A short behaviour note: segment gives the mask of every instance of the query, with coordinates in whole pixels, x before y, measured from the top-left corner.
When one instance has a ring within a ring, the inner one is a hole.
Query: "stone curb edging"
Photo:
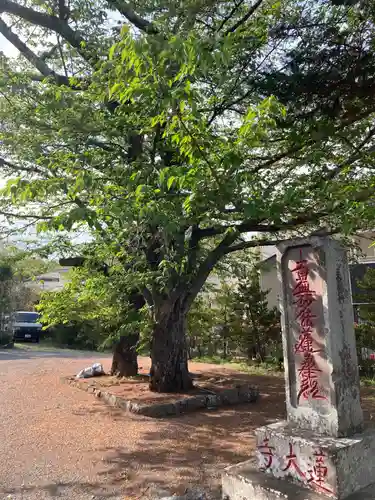
[[[99,398],[109,405],[136,414],[154,418],[160,418],[168,416],[183,414],[205,408],[212,409],[222,406],[234,405],[244,403],[256,402],[259,396],[259,388],[246,385],[239,385],[233,388],[223,390],[216,394],[212,394],[192,396],[172,403],[162,403],[140,404],[131,400],[127,400],[103,390],[94,384],[87,383],[71,377],[63,377],[62,381],[68,384],[90,393]]]

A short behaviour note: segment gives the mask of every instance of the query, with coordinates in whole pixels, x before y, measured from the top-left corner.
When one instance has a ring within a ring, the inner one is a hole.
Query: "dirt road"
[[[197,485],[209,488],[213,493],[218,492],[220,473],[225,466],[248,458],[253,445],[253,429],[261,423],[282,417],[283,412],[283,396],[282,381],[275,378],[268,382],[268,393],[263,389],[263,400],[257,404],[211,412],[187,415],[177,419],[155,420],[126,415],[97,401],[90,395],[60,382],[60,376],[75,373],[92,362],[101,361],[107,370],[110,366],[110,358],[70,352],[10,351],[0,351],[0,499],[47,499],[56,498],[80,500],[95,499],[143,499],[154,486],[181,494],[188,486]],[[211,365],[205,365],[215,371],[224,369]],[[205,368],[200,364],[194,368]],[[140,364],[149,362],[141,359]]]

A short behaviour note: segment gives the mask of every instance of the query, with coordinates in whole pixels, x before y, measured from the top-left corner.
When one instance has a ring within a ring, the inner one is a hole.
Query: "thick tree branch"
[[[131,23],[136,27],[142,31],[149,34],[156,34],[160,32],[152,23],[141,17],[132,9],[128,3],[122,0],[107,0],[107,3],[113,8],[117,10]]]
[[[311,144],[313,144],[314,140],[309,140],[304,143],[305,144],[295,146],[281,153],[270,158],[256,167],[250,172],[252,173],[256,173],[265,168],[269,167],[283,159],[287,158],[296,153],[300,151],[307,146]]]
[[[64,76],[65,75],[55,74],[54,82],[59,85],[69,86],[71,89],[79,91],[85,90],[90,86],[90,81],[75,77],[74,76],[74,81],[77,81],[77,84],[73,84],[70,79]],[[32,81],[37,82],[42,82],[46,77],[40,74],[25,73],[23,76],[28,76]]]
[[[71,46],[75,48],[84,59],[92,65],[98,61],[94,50],[89,50],[85,41],[79,32],[72,29],[66,21],[55,16],[46,14],[21,5],[10,0],[0,0],[0,13],[4,12],[6,13],[15,15],[35,25],[43,27],[61,35]]]
[[[275,246],[282,240],[252,240],[248,241],[244,241],[234,245],[230,245],[225,251],[224,254],[227,255],[227,254],[246,249],[250,248],[254,248],[264,246]]]
[[[45,60],[53,56],[55,52],[56,52],[58,48],[58,44],[55,44],[50,50],[46,51],[43,52],[40,56],[41,59]]]
[[[250,8],[246,14],[236,23],[225,32],[225,35],[229,35],[227,34],[232,33],[235,31],[248,20],[261,4],[262,4],[263,0],[257,0]]]
[[[336,176],[340,174],[343,170],[354,163],[360,159],[365,155],[372,154],[375,152],[375,146],[370,147],[368,150],[364,151],[362,149],[375,133],[375,128],[370,130],[370,131],[363,141],[356,147],[353,145],[350,146],[357,152],[351,156],[345,161],[335,167],[334,169],[330,170],[326,176],[322,176],[320,180],[314,187],[317,188],[321,183],[321,181],[325,181],[325,182],[333,180]]]
[[[0,208],[0,215],[2,215],[6,217],[27,220],[25,219],[42,220],[52,220],[54,216],[35,214],[30,214],[14,213],[3,211]]]
[[[153,307],[154,305],[154,303],[151,291],[146,287],[145,286],[142,290],[142,293],[145,300],[149,307]]]
[[[326,175],[320,175],[317,181],[311,186],[309,186],[309,190],[313,191],[317,189],[324,183],[332,181],[339,176],[341,172],[354,163],[360,159],[365,155],[372,154],[375,152],[375,146],[370,147],[368,150],[364,151],[362,149],[375,133],[375,128],[372,128],[366,136],[364,140],[357,146],[351,145],[356,152],[356,154],[349,156],[346,160],[327,172]]]
[[[276,224],[263,224],[256,225],[251,220],[238,225],[224,226],[213,228],[201,229],[200,232],[201,237],[206,237],[215,236],[223,233],[230,228],[235,229],[240,234],[248,232],[253,232],[276,233],[287,230],[293,229],[306,224],[317,223],[322,219],[331,215],[340,209],[342,210],[347,200],[344,201],[337,204],[330,210],[311,212],[299,215],[285,222],[278,225]],[[370,188],[365,188],[355,193],[351,199],[352,201],[361,202],[368,200],[373,194],[373,190]],[[241,242],[229,251],[234,251],[249,247],[243,246],[250,242]]]
[[[0,157],[0,167],[3,166],[8,167],[12,170],[13,170],[17,172],[27,172],[27,173],[44,175],[47,173],[35,166],[33,167],[20,166],[10,162]]]
[[[65,4],[65,0],[58,0],[59,12],[59,18],[63,20],[67,20],[69,16],[70,12],[69,9]]]
[[[223,19],[218,28],[217,31],[220,31],[228,21],[230,21],[233,16],[240,6],[243,4],[244,0],[240,0],[238,3],[236,3],[227,16]]]
[[[238,232],[232,231],[234,232],[227,233],[221,241],[214,250],[210,252],[206,258],[201,264],[199,268],[196,276],[188,292],[185,300],[185,304],[186,310],[188,310],[199,292],[206,281],[209,275],[215,266],[219,261],[225,254],[227,249],[230,245],[234,243],[238,236]]]
[[[69,80],[67,76],[57,74],[47,65],[43,59],[38,56],[13,32],[1,18],[0,20],[0,32],[14,47],[18,49],[31,64],[45,77],[50,77],[54,79],[58,85],[70,85]]]
[[[283,238],[279,240],[255,240],[243,241],[237,244],[228,247],[225,253],[226,255],[233,252],[240,251],[245,249],[266,246],[276,246],[281,242],[286,240]],[[332,228],[331,230],[327,230],[327,228],[322,228],[315,231],[311,232],[311,236],[317,235],[325,236],[332,235],[340,233],[340,228]]]
[[[224,225],[216,227],[207,228],[199,230],[199,239],[216,236],[225,233],[228,229],[233,228],[239,233],[254,232],[273,233],[293,228],[305,224],[319,221],[322,218],[330,215],[328,211],[323,211],[319,212],[313,212],[299,215],[281,224],[262,224],[257,221],[249,220],[240,224]]]

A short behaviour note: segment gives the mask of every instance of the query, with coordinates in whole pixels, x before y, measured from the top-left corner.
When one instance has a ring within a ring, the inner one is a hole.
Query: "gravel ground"
[[[56,353],[34,351],[0,351],[0,436],[1,448],[0,471],[0,499],[48,499],[55,498],[81,500],[94,499],[128,500],[145,499],[157,488],[181,495],[188,488],[197,486],[210,492],[210,498],[218,498],[220,474],[225,466],[247,459],[254,445],[253,431],[257,426],[282,418],[284,414],[284,395],[282,379],[275,377],[243,377],[261,385],[262,399],[256,404],[196,413],[169,420],[154,420],[125,414],[106,406],[87,393],[60,382],[60,377],[75,373],[92,362],[101,361],[107,370],[110,366],[110,358],[91,358],[86,355],[66,352]],[[191,363],[190,370],[227,374],[231,371],[217,366]],[[140,365],[147,365],[148,359],[140,359]]]
[[[71,374],[95,361],[101,361],[107,370],[110,366],[110,357],[100,359],[69,352],[52,353],[30,350],[13,352],[9,350],[0,352],[0,423],[1,449],[0,472],[0,499],[40,499],[61,498],[82,500],[91,499],[127,499],[146,498],[155,487],[175,493],[183,494],[186,488],[196,485],[207,487],[215,494],[218,490],[220,471],[228,463],[234,463],[246,458],[250,437],[249,430],[240,425],[237,432],[246,434],[248,441],[239,447],[238,435],[229,422],[234,410],[188,416],[172,420],[153,420],[124,414],[108,407],[88,394],[60,382],[60,376]],[[225,419],[218,426],[219,414]],[[148,360],[140,360],[140,365],[148,363]],[[204,365],[197,365],[198,370],[204,369]]]

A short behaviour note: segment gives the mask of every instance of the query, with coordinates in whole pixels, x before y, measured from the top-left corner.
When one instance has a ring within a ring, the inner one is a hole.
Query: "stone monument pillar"
[[[255,431],[257,446],[255,457],[244,463],[228,468],[223,475],[223,497],[232,500],[311,500],[328,498],[358,500],[375,500],[375,461],[375,431],[364,430],[362,410],[360,404],[360,391],[348,263],[345,249],[334,238],[317,236],[312,238],[289,241],[279,244],[277,256],[279,281],[281,279],[281,316],[285,373],[287,420],[262,427]]]

